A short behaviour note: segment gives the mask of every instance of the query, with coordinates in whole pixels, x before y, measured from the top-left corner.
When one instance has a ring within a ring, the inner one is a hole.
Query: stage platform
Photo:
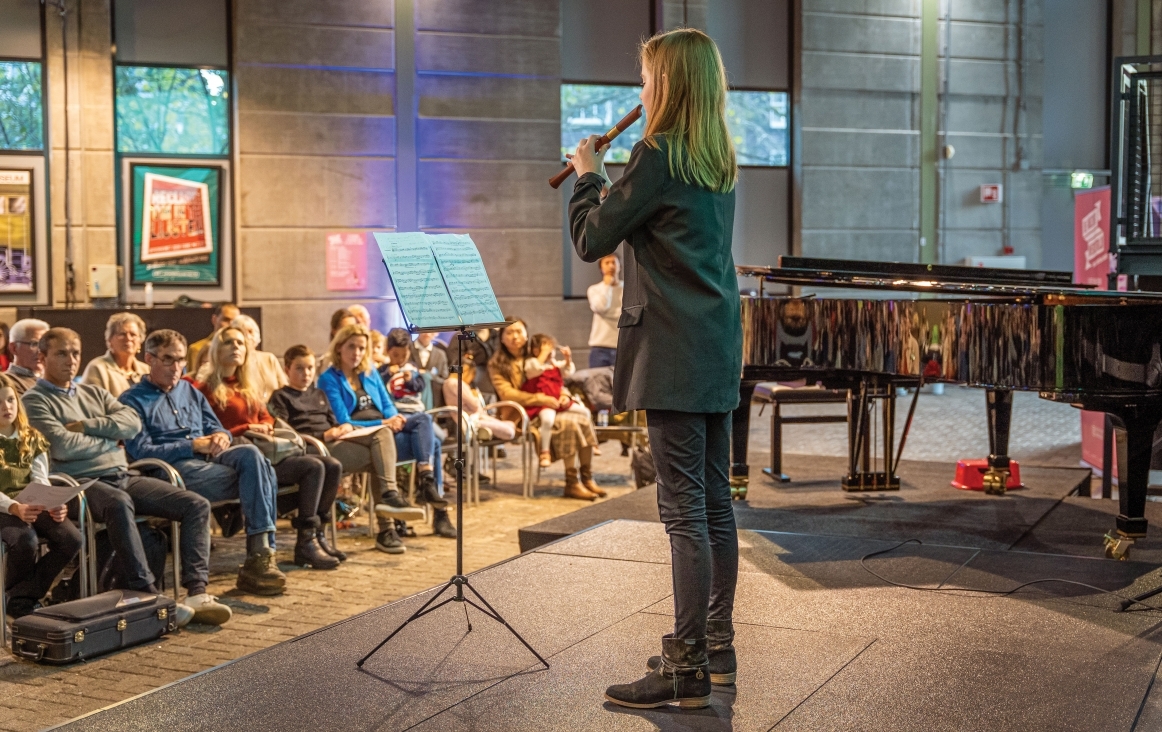
[[[467,634],[463,606],[449,605],[411,625],[359,671],[355,661],[426,600],[433,589],[256,653],[64,725],[67,730],[282,730],[301,729],[418,730],[1017,730],[1162,729],[1161,611],[1115,613],[1115,598],[1075,586],[1047,583],[1006,598],[969,593],[955,588],[1004,589],[1041,577],[1067,578],[1112,590],[1162,583],[1152,564],[925,543],[903,545],[865,564],[893,582],[916,585],[929,591],[893,587],[862,568],[861,557],[897,545],[883,539],[740,530],[741,568],[736,612],[739,684],[715,689],[712,707],[701,711],[627,710],[603,703],[606,685],[637,678],[671,624],[669,545],[660,523],[624,521],[606,523],[480,571],[471,582],[552,665],[546,671],[504,628],[472,611],[473,632]]]

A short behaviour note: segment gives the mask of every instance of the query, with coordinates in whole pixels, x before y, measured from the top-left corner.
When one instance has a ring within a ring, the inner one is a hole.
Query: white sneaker
[[[176,627],[182,628],[189,624],[193,618],[195,614],[194,610],[190,607],[181,603],[176,603],[175,613]]]
[[[217,601],[217,598],[207,593],[203,593],[187,597],[185,604],[193,613],[192,622],[209,625],[221,625],[232,619],[232,611],[228,606]]]

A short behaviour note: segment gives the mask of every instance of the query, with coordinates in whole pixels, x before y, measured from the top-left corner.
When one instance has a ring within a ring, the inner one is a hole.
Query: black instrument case
[[[19,657],[38,662],[59,665],[94,657],[127,647],[154,640],[176,629],[175,602],[168,596],[125,590],[113,590],[89,597],[39,609],[14,621],[12,628],[12,652]]]

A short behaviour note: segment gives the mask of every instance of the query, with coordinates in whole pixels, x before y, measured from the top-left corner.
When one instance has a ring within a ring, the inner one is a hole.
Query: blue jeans
[[[188,489],[204,497],[212,503],[239,498],[245,521],[247,536],[275,531],[277,482],[273,468],[259,449],[252,445],[236,445],[209,459],[195,458],[177,461],[172,465],[181,475]]]
[[[591,347],[590,350],[588,364],[589,368],[608,367],[615,367],[617,350],[616,348],[598,347]]]
[[[441,443],[435,433],[431,416],[421,411],[407,416],[403,429],[395,435],[398,461],[415,460],[419,463],[432,463],[439,492],[443,496],[442,462],[440,450]]]

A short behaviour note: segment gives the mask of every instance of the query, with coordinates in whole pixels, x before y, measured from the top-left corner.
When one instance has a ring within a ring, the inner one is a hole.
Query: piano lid
[[[1091,286],[1071,283],[1072,276],[1069,272],[972,267],[951,265],[898,263],[780,256],[778,268],[742,265],[735,267],[739,275],[759,277],[769,282],[805,287],[827,287],[968,295],[984,297],[1013,297],[1055,295],[1080,297],[1138,299],[1158,300],[1162,296],[1157,293],[1102,291]]]

